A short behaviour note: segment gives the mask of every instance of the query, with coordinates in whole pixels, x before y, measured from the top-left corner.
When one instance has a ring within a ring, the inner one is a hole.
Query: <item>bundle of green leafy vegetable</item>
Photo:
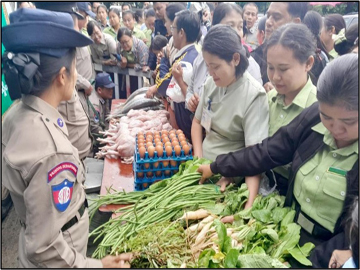
[[[163,180],[152,185],[146,191],[131,193],[119,193],[119,198],[115,200],[113,194],[109,194],[109,201],[113,202],[116,201],[127,205],[127,199],[130,205],[120,209],[121,213],[117,218],[111,219],[91,232],[90,236],[96,236],[94,242],[101,238],[103,238],[93,254],[93,257],[101,258],[108,254],[114,254],[122,249],[123,243],[143,229],[150,228],[150,225],[165,221],[175,220],[183,214],[184,209],[198,209],[210,202],[218,202],[222,200],[225,195],[219,191],[219,187],[213,184],[197,185],[201,175],[196,172],[198,168],[201,164],[210,164],[210,160],[194,158],[194,160],[190,160],[180,166],[179,172],[170,178]],[[100,204],[108,203],[103,196],[98,204],[98,208]],[[212,181],[217,181],[220,176],[215,176]],[[135,196],[137,200],[133,205]]]
[[[164,222],[157,223],[150,227],[141,230],[134,236],[122,243],[118,250],[120,252],[133,252],[134,258],[131,263],[131,268],[156,268],[161,267],[176,268],[180,268],[182,265],[188,267],[195,267],[195,262],[188,245],[183,227],[177,222],[164,221]]]
[[[204,249],[199,257],[198,263],[198,267],[215,268],[273,268],[286,267],[283,263],[292,257],[302,264],[311,267],[311,263],[307,258],[314,247],[313,243],[307,243],[301,247],[298,244],[300,237],[300,226],[293,222],[295,215],[295,211],[287,207],[283,207],[285,198],[274,193],[266,197],[258,195],[251,208],[241,211],[234,216],[235,222],[230,225],[225,225],[218,220],[213,221],[218,235],[217,243],[219,247],[217,252],[212,248]],[[226,235],[229,228],[233,228],[231,236]],[[241,243],[240,247],[232,244],[234,240]]]

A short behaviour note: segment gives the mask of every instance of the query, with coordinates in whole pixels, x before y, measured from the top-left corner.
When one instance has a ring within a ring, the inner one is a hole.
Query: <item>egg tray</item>
[[[164,179],[169,178],[175,174],[179,169],[179,167],[175,167],[160,169],[153,169],[141,170],[137,169],[136,163],[133,163],[133,168],[135,181],[134,182],[136,183],[151,182]],[[153,177],[150,178],[146,176],[147,172],[151,172],[153,173]],[[144,175],[142,178],[138,177],[138,173],[143,173]],[[170,171],[170,174],[165,175],[165,171]],[[157,172],[161,172],[161,175],[156,175]]]
[[[152,171],[153,172],[160,171],[173,170],[177,170],[179,167],[181,163],[178,161],[176,161],[176,166],[172,166],[169,160],[169,165],[166,167],[163,166],[165,165],[161,162],[163,161],[159,161],[158,167],[155,168],[154,166],[156,162],[148,163],[140,163],[142,164],[136,163],[134,161],[134,171],[137,170],[137,171],[146,172]],[[145,164],[149,164],[149,168],[145,168]],[[184,161],[185,163],[185,160]]]
[[[145,182],[139,183],[141,182],[136,182],[134,183],[134,187],[135,191],[142,191],[147,189],[147,187],[148,189],[150,185],[158,181],[159,181],[161,180],[156,180],[152,182]]]
[[[169,161],[173,160],[181,162],[179,161],[185,161],[193,159],[192,153],[192,149],[191,147],[188,155],[186,155],[184,154],[184,150],[181,150],[181,152],[179,156],[176,156],[174,150],[172,150],[172,155],[168,156],[166,154],[164,150],[163,156],[159,157],[158,158],[157,151],[154,151],[154,157],[151,158],[150,159],[147,150],[145,153],[145,157],[141,159],[137,148],[135,151],[135,159],[136,163],[140,164],[149,163],[153,163],[161,161]]]

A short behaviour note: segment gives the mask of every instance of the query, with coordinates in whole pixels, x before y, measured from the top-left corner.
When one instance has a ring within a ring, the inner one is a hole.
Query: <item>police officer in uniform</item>
[[[20,9],[10,14],[10,24],[2,28],[2,40],[6,50],[2,58],[3,70],[12,100],[21,99],[8,113],[3,122],[2,155],[2,173],[3,185],[9,190],[22,226],[19,237],[19,266],[32,268],[43,267],[65,268],[70,267],[91,267],[95,268],[106,267],[129,267],[130,254],[122,254],[118,256],[108,256],[100,260],[86,258],[89,226],[89,219],[84,189],[84,169],[77,150],[68,139],[69,134],[66,122],[57,109],[59,103],[72,98],[77,76],[75,65],[75,47],[90,45],[92,41],[74,29],[73,20],[69,14],[35,9]]]
[[[92,136],[95,138],[102,137],[101,132],[105,131],[109,127],[109,123],[106,118],[110,112],[110,102],[112,98],[113,92],[115,85],[112,80],[109,74],[105,72],[97,74],[95,81],[95,90],[89,98],[89,110],[91,130]],[[94,155],[98,150],[98,145],[95,140],[94,145]]]
[[[87,115],[86,101],[84,96],[84,102],[81,102],[80,96],[78,91],[74,91],[71,99],[60,103],[58,109],[64,120],[67,126],[69,134],[69,139],[71,142],[78,150],[81,160],[84,160],[87,156],[91,156],[92,144],[92,139],[90,131],[90,123],[88,113]],[[84,18],[78,11],[76,2],[36,2],[37,8],[52,11],[70,13],[74,21],[74,29],[78,31],[77,20],[83,20]],[[86,79],[92,76],[92,69],[91,72],[91,76],[89,70],[85,70],[77,64],[77,71],[81,77]],[[76,51],[76,58],[82,62],[81,59],[86,58],[83,54],[86,54],[85,48]],[[78,89],[88,87],[86,90],[88,94],[91,84],[89,83],[84,84],[84,80],[81,80],[83,86],[79,81],[77,84]],[[53,37],[54,41],[60,37]],[[90,65],[85,67],[89,69]]]

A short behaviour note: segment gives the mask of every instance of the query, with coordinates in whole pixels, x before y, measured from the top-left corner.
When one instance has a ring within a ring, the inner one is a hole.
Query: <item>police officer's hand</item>
[[[209,164],[205,164],[207,165],[200,165],[198,169],[197,168],[197,172],[201,173],[202,174],[199,184],[203,184],[206,180],[206,179],[210,178],[213,174],[213,172],[212,172]]]
[[[334,250],[330,259],[328,267],[331,268],[341,268],[344,263],[352,256],[352,254],[351,250]]]
[[[90,96],[93,90],[93,88],[90,84],[90,87],[87,89],[85,89],[85,94],[86,96]]]
[[[104,257],[101,261],[103,265],[103,268],[130,268],[130,264],[129,262],[132,258],[132,253],[124,253],[117,256],[111,256],[111,255]]]
[[[183,74],[183,70],[180,64],[176,63],[175,62],[172,68],[172,74],[178,83],[182,78]]]
[[[274,88],[274,87],[271,82],[266,82],[268,83],[264,84],[264,88],[266,92],[268,92]]]
[[[188,104],[188,109],[192,112],[194,113],[196,110],[199,103],[199,98],[198,94],[195,93],[189,100],[187,106]]]

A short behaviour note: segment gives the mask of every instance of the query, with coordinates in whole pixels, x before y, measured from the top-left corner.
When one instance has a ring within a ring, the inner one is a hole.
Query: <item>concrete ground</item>
[[[8,215],[1,224],[2,228],[1,247],[1,269],[6,268],[18,268],[18,244],[19,234],[21,226],[17,215],[15,211],[14,207],[12,207]],[[93,199],[97,197],[98,193],[86,194],[87,199]],[[92,223],[89,227],[95,227],[100,224],[94,224],[95,221],[99,223],[99,219],[95,217],[98,215],[95,215]],[[88,257],[93,252],[96,247],[88,247]],[[103,216],[101,223],[107,221],[111,214],[110,215],[106,215],[105,220]],[[89,200],[89,205],[91,202]],[[91,205],[88,207],[91,208]]]

